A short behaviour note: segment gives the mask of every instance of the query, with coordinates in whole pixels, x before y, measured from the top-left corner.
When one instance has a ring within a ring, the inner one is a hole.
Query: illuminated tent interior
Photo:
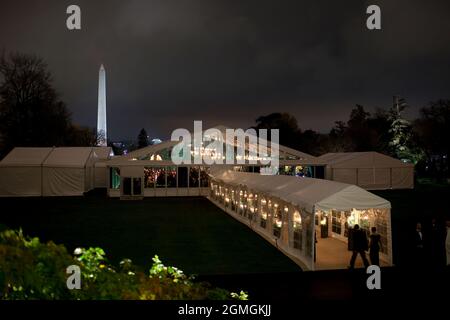
[[[179,141],[166,141],[161,143],[145,147],[131,152],[124,156],[116,157],[106,162],[108,169],[108,196],[113,197],[120,197],[124,199],[154,196],[173,196],[208,195],[208,171],[214,167],[231,168],[236,171],[249,172],[260,172],[260,168],[264,166],[258,157],[255,164],[249,164],[248,158],[249,156],[250,142],[246,140],[244,148],[246,164],[228,165],[223,164],[205,165],[185,164],[187,165],[175,165],[170,158],[174,147]],[[313,156],[278,144],[279,154],[279,161],[278,174],[289,175],[318,177],[323,178],[324,174],[324,164]],[[207,147],[202,145],[201,150],[195,150],[194,146],[190,145],[191,158],[192,160],[196,152],[200,152],[203,156],[210,153]],[[234,141],[235,163],[239,161],[237,149],[239,145],[238,141]],[[214,128],[221,132],[225,131],[226,127],[221,126]],[[222,154],[209,154],[213,157],[219,158],[225,156]],[[230,145],[225,142],[226,146]]]
[[[390,202],[357,186],[326,180],[285,176],[268,176],[257,174],[215,169],[211,171],[209,199],[229,214],[252,229],[274,245],[306,270],[345,268],[348,264],[349,255],[347,249],[349,232],[354,224],[358,224],[367,232],[372,226],[376,226],[383,242],[383,247],[380,257],[384,265],[392,265],[392,252]],[[315,232],[318,244],[322,241],[328,241],[327,247],[339,248],[324,257],[320,250],[315,250]]]
[[[317,158],[326,163],[325,178],[331,180],[357,185],[369,190],[386,189],[405,189],[414,187],[414,165],[412,164],[403,162],[399,160],[377,152],[351,152],[347,153],[328,153]]]

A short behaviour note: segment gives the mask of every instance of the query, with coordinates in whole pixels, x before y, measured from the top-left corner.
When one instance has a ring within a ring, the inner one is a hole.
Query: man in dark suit
[[[350,263],[349,269],[354,269],[355,261],[358,254],[359,253],[363,261],[365,268],[369,267],[369,262],[366,256],[366,252],[368,249],[368,242],[366,232],[360,229],[358,224],[355,224],[355,225],[352,232],[353,232],[353,253],[351,258]]]

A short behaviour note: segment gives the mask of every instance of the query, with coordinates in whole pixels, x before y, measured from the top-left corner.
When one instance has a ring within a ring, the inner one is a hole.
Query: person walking
[[[370,261],[372,265],[376,265],[379,266],[379,253],[382,248],[381,237],[381,235],[377,233],[377,231],[376,227],[372,227],[371,230],[369,249],[369,251]]]
[[[415,252],[414,256],[415,262],[416,267],[422,267],[424,263],[424,240],[422,231],[422,227],[421,223],[417,223],[416,226],[414,241],[415,243]]]
[[[369,262],[366,257],[366,252],[368,249],[368,244],[366,232],[360,229],[358,224],[355,224],[352,233],[353,231],[353,253],[351,258],[350,263],[349,269],[354,269],[354,267],[357,255],[360,254],[361,257],[363,261],[365,268],[369,267]]]

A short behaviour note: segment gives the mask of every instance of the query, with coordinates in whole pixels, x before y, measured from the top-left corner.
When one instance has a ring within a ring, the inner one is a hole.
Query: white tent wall
[[[320,156],[319,159],[327,163],[326,170],[326,179],[357,185],[369,190],[414,188],[414,165],[406,163],[383,154],[375,152],[353,152],[351,153],[330,153]]]
[[[30,166],[28,167],[0,167],[0,197],[10,197],[33,196],[41,196],[42,189],[41,186],[41,166]]]
[[[400,168],[392,168],[392,174],[391,179],[392,185],[396,187],[394,188],[405,189],[410,189],[414,188],[414,167],[404,167]]]
[[[28,148],[16,147],[0,162],[0,196],[3,197],[36,196],[42,196],[42,164],[51,152],[52,152],[53,148]]]
[[[79,196],[93,188],[94,170],[94,165],[96,160],[96,156],[92,147],[66,147],[62,148],[55,148],[43,164],[43,175],[42,179],[43,191],[43,196]]]
[[[95,163],[94,170],[94,188],[106,188],[107,186],[107,170],[106,163],[102,161],[99,161]]]
[[[43,196],[81,196],[86,191],[85,180],[85,168],[43,167]]]
[[[331,178],[330,180],[351,184],[357,184],[357,170],[352,168],[340,168],[338,169],[334,168],[330,168],[331,174]]]
[[[110,158],[111,151],[111,147],[72,147],[50,148],[22,148],[18,147],[13,149],[0,163],[0,197],[27,196],[55,196],[80,195],[96,187],[95,179],[97,179],[98,184],[104,187],[106,186],[106,167],[99,166],[97,176],[95,166],[98,161],[105,161]]]

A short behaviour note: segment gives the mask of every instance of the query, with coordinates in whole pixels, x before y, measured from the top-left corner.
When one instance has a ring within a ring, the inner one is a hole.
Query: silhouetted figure
[[[424,240],[422,231],[422,227],[421,223],[417,223],[416,226],[414,241],[415,245],[415,255],[414,253],[415,262],[416,266],[422,266],[424,262]]]
[[[382,248],[381,237],[381,235],[377,233],[376,227],[372,227],[371,230],[369,249],[370,249],[369,253],[370,259],[371,264],[379,266],[379,253]]]
[[[317,253],[316,255],[317,249],[316,251],[317,244],[318,240],[317,242],[316,232],[314,232],[314,239],[315,243],[314,248],[314,262],[316,262],[316,257]]]
[[[446,225],[446,263],[448,267],[450,264],[450,220],[447,220]]]
[[[369,261],[367,260],[365,251],[369,250],[368,249],[368,244],[366,232],[362,230],[360,230],[359,225],[355,224],[355,225],[352,232],[353,232],[353,253],[350,261],[350,265],[349,268],[352,269],[354,268],[355,261],[358,254],[359,253],[363,261],[365,267],[367,268],[369,265]]]
[[[429,242],[430,247],[431,263],[433,267],[444,267],[445,247],[445,229],[441,226],[436,218],[433,218],[432,220],[430,232],[430,244]]]

